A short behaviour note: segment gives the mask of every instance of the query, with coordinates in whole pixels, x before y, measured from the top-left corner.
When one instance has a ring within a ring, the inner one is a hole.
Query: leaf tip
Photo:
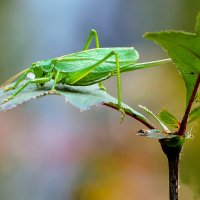
[[[196,19],[196,23],[195,30],[196,34],[200,35],[200,13],[199,11]]]
[[[147,32],[143,34],[143,38],[152,39],[153,39],[155,34],[157,33],[154,32]]]

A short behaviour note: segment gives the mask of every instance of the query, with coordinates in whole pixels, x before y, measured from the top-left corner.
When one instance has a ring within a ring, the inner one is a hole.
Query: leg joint
[[[114,51],[111,51],[112,56],[113,55],[116,55],[117,54],[116,51],[112,50]]]
[[[94,29],[91,29],[90,33],[93,35],[96,35],[97,33],[98,32]]]

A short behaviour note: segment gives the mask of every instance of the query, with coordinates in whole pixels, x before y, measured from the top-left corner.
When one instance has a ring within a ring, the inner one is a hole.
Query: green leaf
[[[167,52],[169,56],[170,56],[180,72],[185,83],[186,89],[186,105],[188,105],[189,100],[191,96],[193,89],[197,79],[197,77],[200,72],[200,34],[199,36],[200,30],[200,13],[197,18],[196,33],[191,33],[180,31],[167,31],[151,33],[147,33],[143,36],[149,39],[154,41],[162,46]]]
[[[196,106],[191,110],[191,111],[189,115],[189,118],[188,123],[190,123],[196,120],[200,117],[200,105]]]
[[[155,139],[159,139],[172,138],[176,137],[176,135],[174,135],[171,133],[165,134],[167,133],[161,133],[159,130],[153,129],[148,130],[142,129],[138,131],[137,135],[139,136],[143,136]]]
[[[89,109],[94,106],[96,106],[107,103],[107,104],[112,105],[117,107],[118,105],[118,100],[99,88],[98,84],[93,85],[89,86],[71,86],[63,85],[59,84],[61,85],[57,85],[56,90],[55,95],[60,95],[64,97],[65,97],[66,101],[78,108],[82,111]],[[50,91],[52,84],[52,82],[46,84],[41,88],[37,88],[35,84],[30,84],[15,97],[11,100],[5,103],[3,103],[4,99],[8,98],[11,94],[15,93],[17,89],[23,85],[26,81],[23,81],[16,89],[8,91],[4,91],[3,89],[0,89],[0,111],[5,111],[11,109],[24,102],[40,97],[53,94]],[[122,107],[124,110],[148,123],[150,123],[147,118],[140,113],[134,110],[126,104],[122,103]]]
[[[197,90],[197,92],[194,99],[194,103],[198,103],[199,101],[199,92]]]
[[[141,105],[138,106],[143,109],[143,110],[157,121],[165,132],[166,133],[171,133],[171,132],[166,125],[165,127],[165,123],[164,125],[161,120],[154,114],[153,113],[152,111],[151,111],[147,108]]]
[[[159,117],[162,121],[164,123],[169,126],[173,128],[178,128],[180,123],[176,118],[175,116],[170,113],[165,109],[164,109],[158,114],[159,116]]]

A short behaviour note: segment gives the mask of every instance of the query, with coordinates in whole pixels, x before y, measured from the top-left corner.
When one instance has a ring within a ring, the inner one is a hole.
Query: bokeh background
[[[106,107],[100,106],[85,112],[81,112],[77,109],[66,103],[62,97],[49,96],[23,104],[5,113],[0,113],[0,200],[7,200],[126,200],[141,199],[168,200],[168,182],[167,161],[157,141],[136,136],[138,130],[146,127],[127,116],[122,124],[120,124],[120,113]],[[28,0],[0,0],[0,82],[3,83],[7,79],[24,68],[29,67],[32,62],[48,58],[55,57],[82,50],[90,29],[95,28],[99,34],[101,47],[134,46],[140,54],[140,62],[156,59],[166,58],[167,56],[161,48],[152,42],[142,38],[143,33],[168,29],[181,29],[187,31],[194,31],[195,18],[200,8],[200,1],[194,0],[100,0]],[[180,119],[183,113],[185,101],[185,88],[179,74],[174,65],[166,65],[161,67],[131,72],[122,75],[122,96],[124,102],[138,110],[138,104],[144,105],[156,113],[164,107],[173,113]],[[184,200],[193,199],[200,199],[200,141],[198,121],[190,127],[195,138],[185,143],[180,165],[180,199]],[[116,96],[116,81],[114,77],[104,83],[111,95]]]

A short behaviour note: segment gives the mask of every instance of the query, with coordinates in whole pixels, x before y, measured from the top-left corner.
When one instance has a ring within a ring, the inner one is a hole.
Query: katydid
[[[135,63],[139,58],[138,52],[132,47],[120,47],[104,48],[100,48],[98,36],[97,32],[95,30],[91,30],[85,45],[82,51],[70,54],[55,58],[49,59],[44,60],[33,63],[30,68],[24,70],[18,74],[14,76],[1,86],[2,87],[10,83],[19,77],[19,78],[13,85],[4,89],[9,90],[14,89],[26,78],[29,73],[34,73],[34,78],[30,79],[23,85],[13,94],[3,101],[6,102],[15,97],[19,93],[27,86],[31,83],[34,83],[38,85],[43,85],[53,79],[53,83],[52,85],[51,92],[55,91],[56,84],[63,84],[75,86],[85,86],[94,84],[99,83],[100,88],[103,89],[104,88],[101,82],[102,81],[112,76],[116,75],[117,81],[118,103],[118,107],[120,112],[124,113],[121,104],[121,92],[120,73],[153,66],[167,63],[171,61],[171,59],[167,59],[143,63]],[[96,45],[96,48],[88,50],[93,37]]]

